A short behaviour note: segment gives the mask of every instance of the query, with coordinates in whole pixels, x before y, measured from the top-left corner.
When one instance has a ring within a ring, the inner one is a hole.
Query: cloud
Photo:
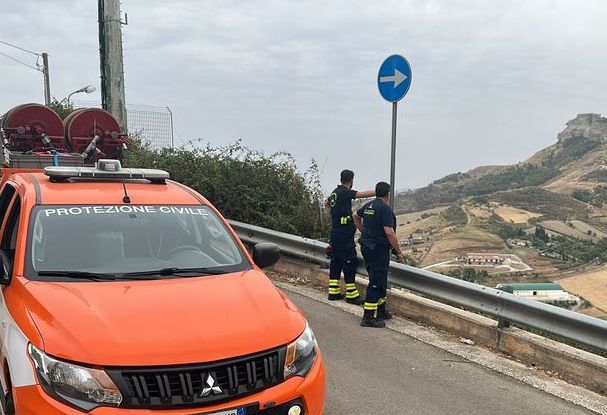
[[[375,79],[382,60],[391,53],[405,54],[413,66],[413,84],[409,95],[399,104],[397,188],[422,185],[444,174],[485,164],[512,163],[553,142],[565,122],[580,112],[606,112],[602,92],[606,87],[607,58],[602,51],[607,40],[603,26],[607,16],[607,4],[602,1],[445,1],[346,1],[224,0],[156,2],[125,0],[121,8],[129,14],[129,25],[124,28],[127,102],[172,107],[179,136],[184,139],[201,137],[216,145],[242,138],[248,146],[269,151],[292,151],[304,169],[312,157],[324,165],[323,184],[330,187],[343,167],[357,170],[357,183],[366,188],[389,175],[390,107],[377,93]],[[11,3],[2,13],[8,16],[0,30],[0,39],[50,52],[54,91],[61,96],[98,78],[96,7],[88,2],[32,1]],[[41,80],[33,73],[0,59],[0,103],[5,107],[41,97]]]

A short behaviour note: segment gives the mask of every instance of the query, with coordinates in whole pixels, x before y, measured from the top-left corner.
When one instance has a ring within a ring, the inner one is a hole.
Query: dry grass
[[[591,233],[596,233],[598,239],[604,238],[607,237],[607,235],[603,232],[592,226],[584,222],[577,220],[573,220],[572,222],[575,228],[579,230],[583,233],[587,235],[589,230]]]
[[[574,190],[583,189],[592,190],[597,183],[583,179],[585,175],[597,169],[597,166],[602,166],[607,155],[607,149],[603,148],[599,148],[592,151],[568,165],[565,171],[561,173],[558,177],[541,187],[550,191],[566,195],[570,195]]]
[[[598,312],[602,313],[603,318],[607,317],[607,265],[603,267],[571,277],[565,278],[557,282],[566,290],[582,297],[591,302],[595,310],[594,315]]]
[[[561,262],[550,258],[541,256],[537,251],[529,249],[518,248],[514,250],[517,255],[523,259],[523,261],[533,268],[534,272],[536,272],[543,276],[557,275],[561,272],[558,268],[558,266]]]
[[[454,229],[453,233],[444,238],[433,243],[430,250],[423,259],[422,266],[426,266],[453,259],[455,257],[466,254],[470,252],[497,251],[503,251],[504,247],[503,241],[499,237],[473,225],[466,225],[466,226]]]
[[[412,223],[421,220],[421,216],[425,214],[428,215],[438,215],[442,212],[448,209],[448,205],[443,207],[439,207],[423,211],[416,212],[398,215],[397,218],[397,224],[405,224],[408,222]]]
[[[581,313],[594,317],[603,319],[607,319],[607,313],[606,313],[601,310],[594,307],[591,307],[586,309],[580,310]]]
[[[606,236],[603,232],[582,221],[576,220],[569,222],[574,226],[570,226],[566,223],[561,221],[552,220],[548,221],[539,222],[539,225],[550,231],[552,231],[556,233],[574,238],[590,240],[597,240],[605,237]],[[589,236],[587,232],[596,233],[596,236]]]
[[[476,207],[470,207],[472,208],[467,208],[469,214],[474,218],[484,219],[488,219],[492,215],[491,211],[484,209],[483,209]]]
[[[409,235],[416,233],[424,233],[429,232],[430,228],[439,229],[445,225],[441,225],[439,215],[434,215],[423,219],[418,220],[420,221],[412,221],[408,224],[405,222],[401,222],[397,217],[397,222],[399,225],[396,232],[399,240],[409,237]],[[409,216],[407,215],[400,215],[403,216]]]
[[[505,222],[509,222],[517,224],[522,224],[527,223],[531,219],[536,218],[542,216],[542,214],[531,212],[513,207],[509,206],[501,206],[494,209],[494,213],[502,218]]]
[[[470,240],[482,244],[486,244],[496,246],[503,246],[503,241],[500,237],[481,228],[473,224],[469,224],[457,230],[455,238],[459,239]]]

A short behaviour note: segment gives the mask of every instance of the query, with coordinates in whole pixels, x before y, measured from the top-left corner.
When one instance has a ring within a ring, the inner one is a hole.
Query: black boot
[[[363,317],[361,321],[360,326],[364,327],[381,328],[385,327],[385,324],[383,320],[379,320],[374,317],[374,313],[375,314],[373,310],[365,310],[364,313]]]
[[[329,294],[328,296],[328,300],[332,301],[341,300],[345,298],[344,294],[340,293],[338,294]]]
[[[377,315],[377,319],[380,320],[389,320],[393,318],[393,314],[387,309],[385,303],[383,304],[378,306]]]
[[[346,302],[350,304],[359,305],[363,305],[365,301],[363,297],[359,295],[359,296],[352,298],[346,298]]]

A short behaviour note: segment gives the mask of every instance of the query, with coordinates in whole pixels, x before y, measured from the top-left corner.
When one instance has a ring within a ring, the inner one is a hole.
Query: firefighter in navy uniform
[[[328,300],[341,300],[345,296],[341,293],[339,281],[343,270],[346,287],[346,302],[361,305],[364,301],[355,285],[355,277],[357,262],[357,256],[354,236],[356,229],[352,217],[352,199],[367,198],[375,195],[374,190],[360,191],[352,190],[354,174],[351,170],[342,170],[340,179],[341,184],[336,187],[327,200],[325,206],[330,213],[332,225],[331,230],[331,255],[328,296]]]
[[[392,318],[392,314],[386,309],[386,294],[388,270],[392,251],[400,262],[402,255],[396,235],[396,218],[389,204],[390,185],[385,182],[380,182],[375,187],[376,199],[367,203],[352,215],[357,228],[362,232],[359,241],[369,276],[369,280],[364,307],[364,314],[360,326],[367,327],[385,327],[385,320]]]

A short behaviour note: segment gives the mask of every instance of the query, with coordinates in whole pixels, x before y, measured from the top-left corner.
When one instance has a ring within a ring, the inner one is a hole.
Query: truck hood
[[[49,282],[31,281],[24,286],[29,298],[26,303],[33,320],[41,335],[45,352],[58,358],[92,365],[109,366],[151,366],[209,362],[253,353],[284,345],[298,337],[305,329],[305,320],[297,308],[258,269],[228,275],[158,280],[102,282]]]

